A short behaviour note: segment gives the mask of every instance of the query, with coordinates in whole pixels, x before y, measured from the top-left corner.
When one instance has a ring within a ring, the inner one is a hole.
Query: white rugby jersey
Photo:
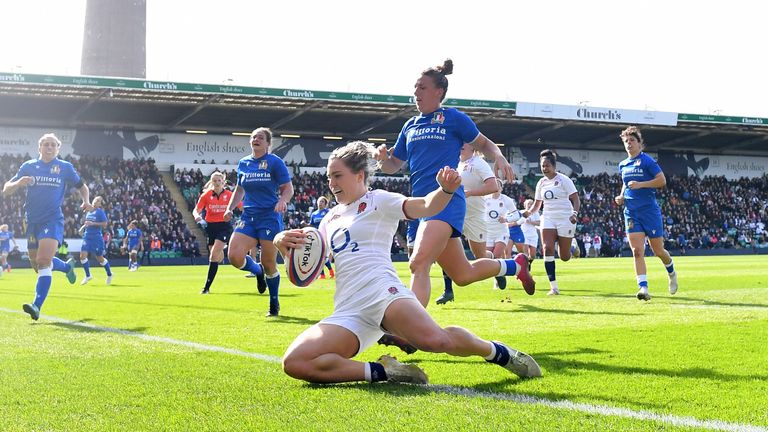
[[[572,194],[578,192],[572,180],[558,171],[553,178],[549,179],[545,176],[541,178],[537,184],[535,192],[535,200],[543,200],[543,216],[550,218],[567,218],[571,216],[573,212],[573,206],[568,197]]]
[[[503,216],[506,218],[511,218],[510,213],[517,213],[517,208],[513,199],[501,193],[498,198],[493,198],[492,194],[484,197],[485,207],[485,218],[487,225],[487,231],[489,234],[501,234],[508,233],[508,224],[499,222],[498,217]]]
[[[532,237],[537,235],[537,230],[539,226],[528,222],[540,221],[540,212],[529,214],[529,218],[525,218],[525,222],[520,225],[523,232],[526,237]]]
[[[484,159],[475,155],[465,161],[460,161],[456,170],[461,174],[461,183],[465,190],[476,190],[481,187],[488,178],[494,178],[495,176],[491,167]],[[466,197],[466,218],[476,220],[482,219],[485,209],[484,198],[481,196]]]
[[[318,228],[323,235],[329,250],[333,253],[336,266],[336,289],[333,303],[338,304],[341,299],[348,298],[371,282],[384,276],[398,278],[392,262],[390,252],[392,242],[400,220],[406,218],[403,208],[406,199],[403,195],[382,190],[367,191],[364,196],[350,204],[339,204],[332,208],[323,219]]]

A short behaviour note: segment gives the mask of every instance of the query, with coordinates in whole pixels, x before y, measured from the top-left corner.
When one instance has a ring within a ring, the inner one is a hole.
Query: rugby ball
[[[315,280],[320,273],[325,263],[327,255],[326,246],[325,242],[319,230],[312,227],[306,227],[301,229],[306,233],[305,244],[298,248],[290,249],[286,262],[286,271],[291,282],[298,287],[305,287]]]

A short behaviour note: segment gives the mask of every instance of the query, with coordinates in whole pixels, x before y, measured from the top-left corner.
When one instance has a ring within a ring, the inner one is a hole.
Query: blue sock
[[[545,257],[544,260],[545,260],[544,264],[545,268],[549,281],[554,281],[556,280],[555,265],[554,257]]]
[[[109,261],[105,259],[103,266],[104,266],[107,276],[112,276],[111,267]]]
[[[518,267],[516,261],[513,259],[497,259],[501,266],[499,274],[496,276],[513,276],[517,275],[518,271]]]
[[[52,270],[66,273],[69,271],[69,267],[65,261],[63,261],[57,257],[53,257],[52,260],[52,266],[53,264]]]
[[[244,265],[240,269],[254,274],[258,276],[259,275],[263,274],[262,267],[249,255],[245,255],[245,261]]]
[[[637,280],[639,288],[645,288],[647,291],[648,286],[647,275],[637,275]]]
[[[491,342],[494,346],[496,352],[494,358],[490,360],[486,360],[486,361],[503,366],[508,365],[510,358],[510,354],[505,346],[496,342]]]
[[[442,272],[445,285],[445,292],[451,292],[453,291],[452,286],[452,280],[444,271]]]
[[[370,382],[374,382],[385,381],[388,379],[384,368],[382,364],[375,362],[369,362],[368,364],[370,368]]]
[[[279,289],[280,275],[278,271],[274,275],[270,275],[265,278],[267,283],[270,299],[270,309],[274,309],[274,307],[279,307],[278,294]]]
[[[672,261],[671,260],[669,265],[665,265],[665,267],[668,273],[673,273],[674,271],[674,265]]]
[[[330,270],[332,270],[332,266],[330,261],[326,261],[325,266],[327,268]]]
[[[50,267],[42,269],[39,269],[37,282],[36,287],[36,296],[34,301],[34,305],[39,309],[42,309],[43,304],[47,296],[51,286],[52,276],[52,271]]]
[[[91,277],[90,269],[90,265],[88,259],[86,258],[85,260],[81,261],[81,263],[83,266],[84,272],[86,277]]]

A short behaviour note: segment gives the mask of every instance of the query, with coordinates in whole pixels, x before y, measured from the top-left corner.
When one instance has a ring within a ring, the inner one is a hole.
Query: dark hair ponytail
[[[437,66],[429,68],[423,71],[421,75],[431,77],[436,87],[444,89],[441,101],[444,100],[447,93],[448,85],[447,75],[453,74],[453,61],[450,59],[446,59],[442,66]]]

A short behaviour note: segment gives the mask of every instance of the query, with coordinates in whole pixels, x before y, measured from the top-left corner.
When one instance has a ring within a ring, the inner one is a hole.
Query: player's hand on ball
[[[445,166],[436,174],[436,179],[440,186],[447,192],[452,193],[456,191],[461,185],[461,176],[455,169]]]
[[[285,255],[289,249],[294,249],[299,247],[304,244],[304,238],[306,237],[306,233],[300,229],[293,229],[279,232],[272,241],[279,251]]]

